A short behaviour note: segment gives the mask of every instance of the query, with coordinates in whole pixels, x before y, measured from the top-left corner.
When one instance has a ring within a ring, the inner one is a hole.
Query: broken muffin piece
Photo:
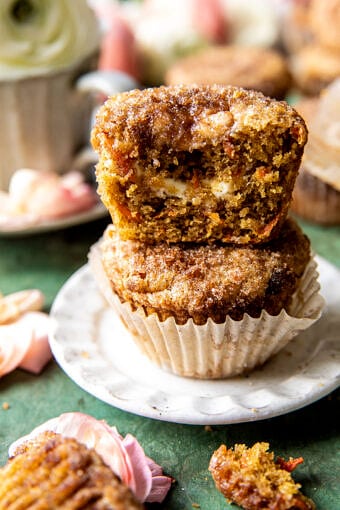
[[[303,459],[291,459],[286,462],[281,459],[274,460],[274,454],[268,451],[269,443],[259,442],[248,448],[243,444],[236,444],[234,448],[227,449],[226,445],[221,445],[214,453],[211,458],[209,468],[217,488],[229,501],[237,504],[245,510],[257,510],[261,508],[271,510],[316,510],[315,504],[300,492],[300,485],[294,481],[290,473]]]
[[[135,498],[129,488],[125,486],[94,450],[88,448],[74,439],[64,437],[59,434],[47,432],[38,436],[34,441],[24,444],[0,471],[0,510],[14,510],[57,509],[84,509],[109,510],[142,510],[143,506]]]
[[[266,242],[276,235],[286,217],[307,134],[305,122],[288,104],[265,97],[260,93],[229,86],[180,85],[125,92],[109,98],[99,111],[92,135],[92,145],[99,155],[97,169],[98,191],[123,239],[137,239],[146,243],[169,242],[211,242],[218,241],[239,244]]]

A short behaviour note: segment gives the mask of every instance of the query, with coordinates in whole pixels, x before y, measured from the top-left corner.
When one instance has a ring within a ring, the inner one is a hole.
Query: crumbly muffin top
[[[19,510],[49,508],[67,509],[74,508],[90,508],[120,510],[142,510],[143,506],[137,501],[130,490],[120,480],[93,449],[88,448],[74,439],[66,438],[59,434],[44,432],[31,441],[22,445],[8,463],[0,469],[0,509],[16,508]]]
[[[216,46],[207,48],[199,52],[180,59],[171,66],[166,73],[165,80],[166,84],[186,84],[190,83],[205,84],[218,84],[231,85],[261,91],[267,96],[283,98],[291,82],[288,65],[281,54],[273,50],[261,48],[228,45],[230,46]]]
[[[319,87],[318,92],[333,80],[340,75],[340,58],[339,53],[330,50],[320,45],[313,43],[305,46],[298,52],[292,55],[290,59],[290,65],[294,78],[298,85],[306,88],[307,92],[317,86]],[[312,82],[309,86],[307,82],[309,79]]]
[[[254,317],[259,316],[263,308],[274,316],[288,306],[300,278],[310,258],[309,241],[293,220],[287,220],[282,229],[279,237],[272,242],[254,247],[249,246],[239,247],[218,244],[208,245],[159,243],[150,246],[138,241],[122,241],[115,227],[111,226],[107,229],[101,247],[103,264],[113,289],[122,300],[130,303],[133,308],[143,307],[147,314],[156,312],[161,320],[173,315],[179,324],[185,323],[191,316],[196,324],[204,324],[209,316],[216,322],[224,322],[226,315],[230,315],[235,320],[240,320],[245,312]]]
[[[191,151],[219,141],[221,134],[226,136],[229,130],[234,137],[239,133],[243,136],[251,136],[257,132],[265,133],[267,128],[274,125],[279,133],[284,134],[288,129],[298,146],[304,146],[307,136],[304,123],[295,110],[284,102],[276,101],[266,97],[261,93],[233,87],[218,86],[177,85],[130,91],[110,97],[99,111],[92,134],[93,147],[100,152],[106,149],[119,150],[122,155],[122,172],[124,172],[124,157],[141,158],[147,152],[150,160],[154,149],[156,157],[162,149]],[[266,137],[269,146],[275,142]],[[258,147],[258,153],[263,152],[264,148]]]

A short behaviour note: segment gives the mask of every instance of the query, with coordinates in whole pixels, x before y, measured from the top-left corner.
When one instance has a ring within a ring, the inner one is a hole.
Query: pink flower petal
[[[166,496],[171,486],[172,478],[167,476],[163,475],[163,471],[161,466],[154,462],[151,458],[147,457],[147,461],[152,475],[152,485],[151,490],[146,500],[148,502],[162,502]]]
[[[0,220],[2,225],[7,222],[11,225],[11,215],[17,222],[22,221],[24,225],[26,221],[35,222],[45,220],[49,220],[71,215],[90,209],[99,201],[97,193],[89,184],[85,183],[83,174],[73,171],[61,176],[53,172],[47,172],[30,169],[20,169],[15,172],[10,182],[9,191],[4,208],[6,212]]]
[[[28,212],[38,215],[43,219],[52,219],[67,216],[89,209],[95,205],[98,201],[97,196],[94,191],[90,186],[83,182],[71,189],[63,185],[60,179],[57,183],[53,182],[47,182],[36,190],[33,196],[31,196],[31,201],[27,208]]]
[[[27,202],[41,182],[45,182],[46,179],[50,179],[50,173],[41,172],[31,169],[24,168],[22,169],[16,170],[12,177],[9,186],[9,196],[12,202],[12,208],[13,212],[22,213],[26,213]]]
[[[133,469],[133,476],[134,488],[132,489],[136,496],[141,501],[146,501],[152,489],[152,474],[146,457],[144,451],[134,436],[128,434],[123,440],[123,444],[130,458]]]
[[[35,374],[39,374],[47,363],[51,360],[52,355],[48,339],[48,334],[51,324],[51,320],[47,313],[39,312],[28,312],[21,318],[20,323],[28,328],[32,328],[33,333],[30,345],[25,355],[19,364],[19,368],[29,371]]]
[[[101,50],[99,64],[99,69],[104,70],[118,70],[126,73],[136,79],[139,79],[138,62],[138,56],[133,32],[129,25],[122,17],[118,15],[111,18],[109,22],[110,24],[110,28],[104,36],[102,40]]]
[[[221,0],[193,0],[192,7],[192,11],[193,23],[197,31],[209,41],[213,43],[226,43],[228,39],[228,30],[224,7],[221,2]]]
[[[17,320],[20,316],[26,312],[41,310],[44,304],[44,295],[39,289],[29,289],[20,291],[1,297],[0,298],[0,324],[7,324]]]
[[[30,346],[33,334],[33,330],[24,326],[16,321],[15,323],[0,326],[0,377],[16,369],[26,354]]]
[[[160,476],[156,476],[152,478],[152,487],[150,492],[145,501],[151,503],[162,502],[165,498],[171,486],[172,480],[171,478],[164,475]]]
[[[63,187],[70,190],[74,189],[85,181],[82,174],[78,171],[71,171],[61,176],[60,181]]]

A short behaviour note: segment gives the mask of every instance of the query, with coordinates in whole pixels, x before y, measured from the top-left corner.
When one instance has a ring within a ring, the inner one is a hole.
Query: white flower
[[[93,12],[89,7],[86,0],[1,0],[0,5],[0,75],[14,77],[25,74],[34,75],[65,67],[90,54],[97,49],[99,42],[99,33],[97,20]]]

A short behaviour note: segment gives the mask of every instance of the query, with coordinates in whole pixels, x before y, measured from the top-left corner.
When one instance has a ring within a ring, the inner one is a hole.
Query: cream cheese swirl
[[[99,46],[99,31],[96,17],[88,5],[86,0],[1,0],[0,5],[0,79],[14,79],[29,76],[34,76],[69,66],[94,52]]]

